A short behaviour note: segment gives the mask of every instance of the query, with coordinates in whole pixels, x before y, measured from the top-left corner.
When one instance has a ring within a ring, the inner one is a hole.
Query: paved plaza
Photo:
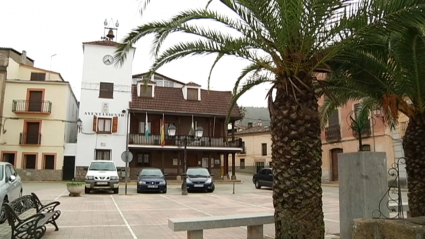
[[[273,212],[272,197],[272,191],[268,189],[256,190],[250,180],[252,176],[244,175],[237,175],[243,182],[235,184],[235,194],[233,194],[233,184],[217,184],[215,192],[211,193],[191,193],[187,196],[181,196],[180,185],[170,185],[166,194],[151,193],[147,194],[136,194],[135,185],[128,185],[128,195],[125,195],[124,185],[120,185],[120,194],[116,195],[107,193],[81,194],[81,197],[69,197],[64,182],[58,183],[24,183],[24,194],[36,193],[43,202],[57,200],[62,203],[57,207],[63,213],[58,220],[59,231],[54,231],[54,226],[48,225],[46,234],[43,238],[49,239],[58,238],[97,238],[108,239],[112,238],[129,239],[145,239],[177,238],[186,239],[186,232],[174,232],[168,228],[168,218],[205,217],[219,215],[224,215],[267,212]],[[327,238],[336,238],[330,234],[339,234],[338,187],[324,187],[323,201],[324,207]],[[233,228],[204,230],[204,238],[209,239],[221,238],[232,239],[239,239],[246,238],[246,226]],[[274,238],[274,224],[264,225],[264,238]]]

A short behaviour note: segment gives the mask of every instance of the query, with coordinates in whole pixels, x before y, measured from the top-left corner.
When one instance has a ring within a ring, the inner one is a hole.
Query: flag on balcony
[[[148,119],[147,112],[146,112],[145,127],[145,137],[147,137],[148,138],[150,133],[149,130],[148,123]]]
[[[165,122],[164,113],[163,116],[161,127],[161,146],[164,146],[165,144]]]
[[[189,135],[194,135],[195,134],[194,129],[194,125],[193,114],[192,117],[192,121],[189,133]]]

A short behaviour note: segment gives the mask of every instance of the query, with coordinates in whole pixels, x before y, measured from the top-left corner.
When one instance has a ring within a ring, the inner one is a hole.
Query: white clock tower
[[[121,153],[126,150],[127,116],[127,111],[131,97],[132,73],[132,63],[135,50],[133,47],[129,52],[126,60],[122,66],[115,65],[114,56],[117,44],[114,40],[114,28],[106,28],[110,30],[108,34],[103,40],[83,43],[84,58],[79,113],[79,118],[80,124],[77,143],[76,165],[76,178],[80,180],[84,178],[86,169],[92,160],[113,160],[118,167],[125,167],[124,163],[121,159]]]

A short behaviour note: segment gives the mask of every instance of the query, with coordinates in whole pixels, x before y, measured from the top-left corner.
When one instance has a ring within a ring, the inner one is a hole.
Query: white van
[[[88,169],[85,179],[85,193],[88,194],[93,190],[113,190],[114,194],[119,194],[119,178],[116,166],[113,161],[105,160],[96,160],[92,161]]]

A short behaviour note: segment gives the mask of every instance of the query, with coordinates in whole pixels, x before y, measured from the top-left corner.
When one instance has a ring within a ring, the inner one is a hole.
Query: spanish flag
[[[165,144],[165,122],[164,113],[163,116],[161,127],[161,137],[160,135],[161,139],[161,146],[164,146]]]

